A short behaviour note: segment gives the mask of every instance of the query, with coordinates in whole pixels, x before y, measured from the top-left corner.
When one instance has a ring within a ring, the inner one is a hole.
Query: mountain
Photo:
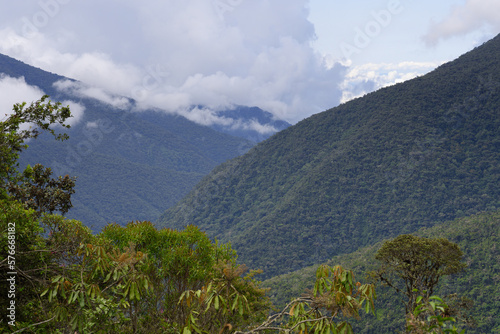
[[[468,266],[464,272],[455,276],[442,278],[434,294],[443,297],[450,294],[456,293],[460,296],[468,298],[474,302],[470,314],[477,323],[477,328],[467,328],[465,333],[497,333],[500,328],[500,286],[498,282],[500,278],[500,211],[495,211],[462,218],[442,223],[430,228],[425,228],[418,230],[413,234],[428,238],[445,238],[458,244],[464,255],[464,261]],[[356,328],[354,333],[395,333],[401,331],[404,325],[404,307],[393,291],[389,288],[378,285],[376,289],[377,299],[375,303],[376,317],[370,315],[362,317],[362,321],[352,321]],[[282,308],[293,297],[299,296],[307,290],[313,287],[317,265],[304,268],[298,271],[278,276],[263,282],[263,286],[271,289],[273,303]],[[366,282],[367,271],[377,270],[378,263],[375,259],[375,254],[382,245],[382,241],[360,249],[353,253],[334,256],[326,262],[331,266],[340,265],[354,271],[356,279],[362,282]]]
[[[159,217],[158,225],[173,228],[194,224],[222,242],[230,241],[239,254],[239,261],[253,268],[261,268],[268,277],[293,271],[315,263],[320,263],[337,254],[347,253],[384,239],[483,211],[500,209],[500,35],[483,45],[421,77],[382,89],[310,117],[262,142],[243,155],[218,166],[207,176],[182,200]]]
[[[217,116],[229,121],[227,125],[221,124],[213,124],[210,127],[218,131],[235,136],[244,138],[257,143],[262,141],[268,138],[277,132],[278,132],[283,130],[292,125],[285,121],[274,119],[272,114],[257,107],[236,106],[233,108],[215,112]]]
[[[99,100],[75,94],[72,90],[57,89],[56,81],[79,85],[76,81],[32,67],[5,55],[0,55],[0,73],[16,78],[24,77],[27,84],[36,86],[51,96],[52,101],[73,101],[84,107],[83,118],[68,131],[70,139],[64,142],[57,142],[50,136],[41,136],[36,140],[29,142],[29,147],[21,156],[21,165],[40,163],[53,169],[56,175],[70,174],[77,177],[76,192],[72,198],[74,206],[66,215],[70,218],[77,218],[97,231],[108,222],[125,223],[134,220],[156,220],[162,212],[182,198],[204,176],[220,163],[246,152],[254,143],[244,139],[234,137],[194,123],[182,117],[153,110],[138,112],[130,112],[135,101],[121,97],[111,96],[129,107],[115,107]]]

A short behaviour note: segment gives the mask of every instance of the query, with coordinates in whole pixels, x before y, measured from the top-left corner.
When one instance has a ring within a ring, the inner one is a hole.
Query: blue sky
[[[384,0],[358,0],[351,2],[345,2],[326,0],[310,0],[310,20],[315,23],[317,40],[313,45],[324,53],[331,53],[336,59],[344,57],[340,49],[341,43],[353,44],[356,35],[371,29],[375,35],[368,46],[359,53],[354,54],[351,59],[355,64],[412,61],[440,61],[452,59],[494,36],[500,26],[500,6],[498,1],[464,1],[450,0],[430,1],[400,0],[396,1]],[[448,33],[444,26],[447,22],[450,26]],[[433,38],[433,32],[442,39]]]
[[[273,113],[276,117],[294,123],[304,118],[381,87],[403,81],[428,72],[443,62],[450,61],[500,33],[500,0],[363,0],[347,1],[325,0],[24,0],[0,4],[0,52],[46,70],[80,80],[85,84],[59,83],[57,87],[78,96],[92,96],[118,107],[129,108],[118,95],[132,97],[138,101],[138,108],[158,107],[168,112],[181,114],[201,124],[219,122],[212,111],[236,104],[260,107]],[[18,80],[0,77],[0,108],[7,108],[13,98],[24,96],[35,99],[40,92]],[[192,105],[206,105],[205,109],[192,108]]]

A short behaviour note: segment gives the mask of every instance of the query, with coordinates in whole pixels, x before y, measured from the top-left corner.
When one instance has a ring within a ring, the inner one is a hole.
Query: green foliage
[[[334,255],[352,252],[360,247],[450,220],[500,208],[500,112],[500,35],[495,39],[424,76],[377,91],[306,119],[259,144],[243,156],[217,167],[186,197],[162,216],[158,225],[179,229],[189,223],[196,225],[213,237],[224,242],[231,241],[242,263],[263,269],[267,278],[326,261]]]
[[[1,234],[0,243],[0,252],[1,256],[0,267],[0,290],[3,296],[0,300],[0,306],[2,310],[6,310],[9,302],[7,295],[9,288],[7,280],[10,276],[7,272],[18,272],[16,280],[16,301],[17,305],[16,314],[16,319],[23,321],[30,319],[36,320],[40,315],[40,311],[33,310],[38,303],[36,299],[41,287],[33,277],[39,274],[48,257],[47,253],[40,252],[36,251],[46,243],[40,235],[42,231],[36,218],[36,213],[32,210],[26,210],[21,203],[5,200],[0,200],[0,230]],[[15,243],[13,248],[9,242],[9,235],[15,235]],[[4,332],[6,318],[4,318],[2,323],[0,323],[0,332]],[[10,266],[13,258],[15,262],[13,271]]]
[[[370,284],[362,284],[355,281],[352,271],[344,269],[340,266],[331,267],[324,265],[319,267],[316,273],[316,282],[312,291],[302,297],[297,298],[288,303],[279,313],[269,316],[267,320],[258,325],[242,331],[238,331],[234,333],[260,333],[272,330],[281,333],[313,333],[317,334],[330,333],[353,333],[352,327],[347,319],[354,318],[359,319],[359,310],[364,308],[367,313],[374,310],[374,299],[376,298],[374,286]],[[345,319],[337,322],[338,318]]]
[[[0,198],[6,198],[8,191],[13,192],[25,201],[29,201],[33,196],[30,191],[24,192],[19,187],[18,183],[32,180],[37,183],[36,187],[41,191],[41,187],[44,187],[47,182],[50,182],[49,175],[43,175],[43,168],[36,166],[35,171],[30,167],[27,168],[22,175],[18,172],[19,163],[18,165],[19,154],[28,147],[25,143],[27,140],[36,138],[44,131],[50,133],[58,140],[68,139],[66,134],[56,134],[54,129],[50,128],[51,125],[58,124],[66,129],[70,127],[64,123],[71,115],[69,107],[62,107],[60,103],[44,102],[49,98],[46,94],[39,100],[32,103],[26,108],[26,103],[18,103],[13,106],[13,113],[9,115],[0,122]],[[49,184],[49,188],[57,188],[58,184]],[[30,125],[28,129],[22,128],[22,125]],[[35,196],[39,203],[41,200],[40,196]],[[70,186],[67,181],[66,184],[71,189],[74,185]]]
[[[194,316],[191,312],[193,306],[189,303],[178,303],[180,296],[190,296],[188,292],[201,289],[211,282],[218,293],[224,290],[223,286],[230,286],[237,287],[250,304],[255,312],[254,317],[265,310],[264,292],[257,288],[258,283],[249,277],[244,279],[238,276],[242,274],[237,269],[233,269],[236,255],[229,245],[221,245],[214,243],[202,232],[196,226],[187,226],[185,230],[179,231],[168,229],[156,229],[151,222],[135,222],[123,227],[116,224],[112,224],[105,227],[100,235],[104,239],[108,240],[121,249],[130,242],[134,243],[137,250],[148,254],[147,267],[145,271],[150,279],[150,283],[154,293],[147,295],[136,305],[140,312],[148,315],[143,320],[142,325],[153,327],[149,330],[163,330],[169,328],[178,330]],[[223,320],[237,315],[227,313],[219,316],[208,317],[204,316],[203,321],[215,326]],[[251,321],[252,317],[241,317],[236,321],[241,324]],[[226,296],[220,295],[216,299],[218,304]]]
[[[457,333],[464,334],[465,330],[458,332],[458,329],[451,323],[457,320],[447,314],[449,309],[448,305],[443,300],[443,299],[437,296],[431,296],[427,299],[423,296],[418,296],[415,303],[415,307],[412,313],[410,313],[407,319],[407,332],[415,334],[434,333],[432,334],[445,333]],[[418,293],[418,289],[413,292]]]
[[[31,208],[40,213],[46,212],[51,213],[55,211],[59,211],[63,214],[67,212],[72,207],[71,198],[72,194],[74,194],[75,178],[71,178],[69,175],[61,176],[56,179],[51,179],[52,172],[50,168],[46,168],[40,164],[36,164],[33,168],[28,165],[22,174],[22,176],[18,182],[11,182],[8,188],[8,192],[14,199],[24,203],[26,207]]]
[[[199,317],[199,322],[212,325],[231,323],[235,328],[252,324],[266,316],[270,306],[264,290],[259,287],[259,282],[254,279],[255,271],[241,278],[244,268],[235,264],[235,252],[227,245],[219,245],[210,241],[205,234],[192,226],[183,231],[158,230],[149,222],[134,222],[124,227],[109,225],[101,234],[95,235],[79,221],[66,219],[59,215],[38,215],[32,210],[27,210],[18,201],[1,201],[0,212],[2,233],[8,229],[8,222],[16,222],[16,268],[19,279],[15,284],[18,290],[16,322],[16,329],[28,328],[35,333],[61,332],[100,333],[111,333],[178,332],[191,319],[194,306],[179,302],[180,298],[193,289],[207,288],[205,294],[211,298],[213,314]],[[6,285],[7,272],[12,271],[5,258],[0,264],[3,292]],[[2,237],[0,245],[3,254],[7,252],[9,244],[7,238]],[[1,331],[8,331],[7,324],[2,324]],[[232,308],[226,308],[229,302]]]
[[[61,274],[52,278],[50,286],[41,293],[41,297],[46,296],[54,311],[55,320],[63,328],[63,324],[68,324],[71,329],[83,332],[116,331],[123,327],[124,320],[130,320],[125,317],[125,310],[128,310],[133,322],[136,317],[133,313],[131,304],[136,300],[140,300],[149,288],[149,279],[141,270],[146,255],[135,251],[132,245],[125,253],[121,253],[114,249],[111,253],[106,251],[106,247],[89,244],[80,244],[76,256],[81,257],[81,262],[67,265]]]
[[[445,238],[457,244],[460,248],[464,255],[463,262],[468,265],[466,270],[454,275],[441,277],[433,293],[441,296],[449,308],[448,313],[457,320],[457,327],[466,328],[466,332],[471,334],[494,333],[500,328],[500,285],[498,281],[500,269],[500,247],[500,212],[481,214],[446,222],[433,227],[419,230],[414,234],[421,237],[430,238]],[[363,316],[361,320],[352,324],[356,333],[396,333],[404,330],[405,308],[401,305],[400,297],[391,287],[376,286],[377,294],[377,309],[374,315]],[[298,271],[278,276],[263,282],[263,286],[270,289],[269,295],[273,303],[282,308],[289,299],[301,293],[306,289],[313,289],[312,283],[318,266],[311,266]],[[339,264],[350,267],[358,277],[364,277],[370,272],[378,269],[379,263],[375,258],[375,254],[383,246],[381,242],[370,246],[362,248],[353,253],[334,256],[327,264]]]
[[[19,202],[10,200],[1,201],[0,227],[2,234],[1,250],[2,256],[0,277],[2,284],[2,294],[7,290],[5,283],[9,272],[16,272],[16,328],[23,328],[38,323],[42,324],[34,330],[41,333],[51,332],[50,328],[57,328],[50,322],[56,319],[57,312],[40,295],[54,277],[66,277],[65,273],[71,272],[81,259],[76,252],[82,243],[86,244],[93,240],[90,230],[77,221],[69,220],[57,215],[40,215],[33,210],[27,209]],[[15,227],[15,251],[13,256],[16,260],[13,270],[7,260],[7,243],[3,236],[7,239],[7,232],[13,223]],[[2,324],[2,330],[6,330],[6,324]],[[8,301],[2,298],[2,303]]]
[[[375,279],[392,288],[398,293],[405,296],[404,302],[407,315],[415,308],[417,296],[415,292],[421,291],[427,300],[433,293],[434,289],[442,277],[459,273],[467,266],[462,262],[463,258],[463,254],[458,245],[443,238],[431,239],[418,237],[413,235],[400,235],[394,239],[384,242],[381,248],[377,251],[375,258],[382,263],[378,270],[370,273]]]
[[[265,290],[259,288],[259,282],[254,279],[254,275],[259,272],[253,271],[244,276],[240,276],[246,271],[246,266],[234,266],[234,264],[220,264],[216,275],[199,290],[187,290],[182,293],[177,304],[181,308],[187,308],[188,314],[183,328],[183,332],[211,333],[231,332],[242,330],[265,319],[270,310],[269,300],[265,296]]]

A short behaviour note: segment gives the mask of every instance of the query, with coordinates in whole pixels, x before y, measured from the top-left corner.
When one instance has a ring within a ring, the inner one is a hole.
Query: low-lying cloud
[[[12,115],[14,104],[25,102],[29,105],[29,104],[38,100],[45,94],[37,87],[28,85],[23,77],[19,78],[12,78],[12,77],[0,74],[0,118],[3,119],[8,115]]]
[[[38,101],[45,93],[37,87],[35,86],[28,85],[23,77],[17,78],[13,78],[9,76],[0,74],[0,119],[4,119],[13,113],[13,106],[18,103],[26,102],[28,107],[33,102]],[[82,118],[85,110],[84,106],[71,100],[61,101],[62,106],[69,106],[71,111],[72,116],[65,123],[72,126],[77,124]],[[23,129],[27,129],[30,125],[24,125]]]
[[[54,83],[55,88],[61,92],[79,97],[92,98],[98,100],[115,108],[124,110],[131,108],[131,105],[129,99],[119,96],[114,96],[108,93],[102,89],[96,86],[90,86],[82,82],[69,80],[62,80]]]
[[[431,71],[441,64],[430,62],[423,63],[417,62],[403,62],[395,64],[390,63],[374,64],[370,63],[351,68],[347,73],[341,87],[343,93],[341,102],[343,103],[366,94],[375,90],[381,88],[412,79],[418,76]]]

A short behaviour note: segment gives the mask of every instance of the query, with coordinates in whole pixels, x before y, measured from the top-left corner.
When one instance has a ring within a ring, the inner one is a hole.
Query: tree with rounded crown
[[[459,273],[465,268],[466,264],[462,262],[463,254],[458,245],[443,238],[430,239],[411,235],[400,235],[394,239],[385,242],[376,254],[375,258],[381,262],[381,267],[376,271],[370,273],[372,277],[393,289],[402,296],[407,316],[415,309],[418,295],[415,291],[423,293],[422,297],[427,301],[432,294],[441,277]]]

